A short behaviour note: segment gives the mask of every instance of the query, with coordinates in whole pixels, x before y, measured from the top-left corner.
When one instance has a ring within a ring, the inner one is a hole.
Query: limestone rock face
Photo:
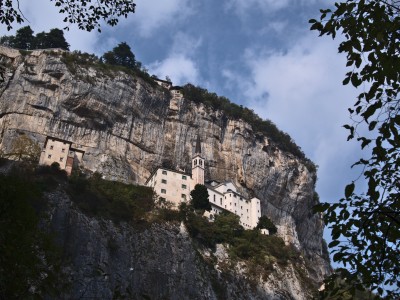
[[[56,234],[56,242],[63,250],[65,282],[68,286],[59,297],[59,299],[115,299],[118,294],[120,299],[213,299],[288,300],[307,300],[311,298],[310,290],[306,289],[291,265],[283,269],[278,266],[266,279],[250,278],[242,272],[240,263],[237,267],[228,267],[231,261],[224,246],[217,244],[217,250],[213,256],[206,250],[202,253],[195,248],[183,225],[160,223],[144,227],[136,227],[125,223],[117,224],[85,215],[74,206],[64,191],[58,190],[45,195],[51,207],[47,224]]]
[[[198,132],[201,137],[203,154],[206,160],[206,179],[232,180],[245,195],[254,195],[261,199],[262,214],[271,218],[278,227],[278,232],[287,243],[292,243],[304,252],[305,259],[309,261],[309,274],[317,283],[331,270],[322,237],[323,225],[320,216],[312,214],[311,208],[317,203],[314,194],[316,174],[310,172],[300,160],[274,146],[267,137],[253,131],[250,125],[241,120],[229,120],[222,111],[214,111],[203,105],[197,105],[184,99],[174,102],[170,109],[171,95],[168,91],[139,77],[134,77],[118,71],[105,71],[95,66],[72,64],[62,51],[36,51],[24,56],[15,50],[0,47],[1,74],[0,79],[0,149],[7,150],[11,140],[21,133],[25,133],[42,145],[47,135],[69,141],[86,152],[83,158],[84,168],[100,172],[108,179],[143,184],[156,167],[161,166],[190,171],[190,160]]]

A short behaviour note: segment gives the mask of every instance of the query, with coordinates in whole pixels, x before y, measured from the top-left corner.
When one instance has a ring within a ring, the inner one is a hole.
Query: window
[[[199,160],[200,165],[202,165],[202,160]]]
[[[166,190],[165,189],[161,189],[161,193],[164,194],[166,194]]]
[[[50,159],[52,155],[48,155],[49,160]]]
[[[216,201],[216,197],[214,193],[213,198],[214,203]]]
[[[181,194],[181,198],[185,200],[186,200],[186,195],[185,194]]]
[[[159,198],[160,202],[162,202],[166,201],[166,198],[162,197]]]
[[[236,206],[236,203],[233,205]]]
[[[162,178],[161,183],[166,184],[167,182],[167,180],[163,179]]]
[[[182,179],[185,180],[187,179],[187,176],[183,175],[182,174]]]
[[[62,153],[65,153],[65,148],[62,148]]]
[[[248,212],[248,209],[245,210]]]
[[[232,194],[234,195],[234,198],[236,198],[236,194]]]
[[[163,175],[167,175],[167,171],[163,170],[162,173]]]
[[[242,209],[242,205],[240,208]]]
[[[220,198],[220,205],[222,205],[222,198]]]
[[[63,162],[63,157],[61,157],[60,160],[60,162]]]
[[[184,184],[182,184],[182,188],[185,189],[188,187]]]
[[[197,160],[194,160],[194,165],[197,165]]]
[[[50,147],[50,150],[53,150],[54,146],[52,144]]]

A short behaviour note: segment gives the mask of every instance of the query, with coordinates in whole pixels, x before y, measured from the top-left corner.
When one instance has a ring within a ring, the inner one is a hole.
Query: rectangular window
[[[166,194],[166,190],[165,189],[161,189],[161,193],[164,194]]]
[[[187,176],[183,175],[182,174],[182,179],[185,180],[187,179]]]
[[[234,194],[234,198],[236,198],[236,194]]]
[[[222,198],[220,198],[220,205],[222,205]]]
[[[167,182],[167,180],[163,179],[162,178],[161,183],[166,184]]]
[[[63,162],[63,157],[61,157],[60,160],[60,162]]]
[[[182,184],[182,188],[185,189],[188,187],[184,184]]]
[[[50,159],[52,155],[48,155],[49,160]]]
[[[214,193],[213,198],[214,203],[216,201],[216,197]]]
[[[62,148],[62,153],[65,153],[65,148]]]
[[[186,195],[185,194],[181,194],[181,198],[185,200],[186,200]]]
[[[53,150],[54,146],[51,145],[50,148],[50,150]]]
[[[162,173],[163,175],[167,175],[167,171],[164,171],[163,169]]]

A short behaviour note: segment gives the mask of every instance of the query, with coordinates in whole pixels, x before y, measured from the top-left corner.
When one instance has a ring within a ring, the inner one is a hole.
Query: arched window
[[[199,160],[200,165],[202,165],[202,160]]]
[[[194,165],[197,165],[197,160],[194,160]]]

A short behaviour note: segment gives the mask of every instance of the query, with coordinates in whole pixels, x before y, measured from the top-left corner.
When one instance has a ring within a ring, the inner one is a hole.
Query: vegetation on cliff
[[[13,170],[9,176],[0,174],[0,299],[29,299],[33,297],[39,299],[47,295],[55,295],[58,289],[62,287],[61,253],[53,242],[52,235],[42,223],[47,218],[44,214],[47,204],[43,197],[44,186],[48,186],[44,177],[33,176],[29,169],[24,168]]]
[[[14,48],[22,50],[49,49],[47,48],[60,48],[65,50],[69,50],[69,45],[65,39],[63,31],[57,28],[53,28],[48,32],[40,32],[34,36],[33,33],[34,33],[30,26],[26,26],[17,30],[15,36],[2,36],[0,39],[0,44]]]

